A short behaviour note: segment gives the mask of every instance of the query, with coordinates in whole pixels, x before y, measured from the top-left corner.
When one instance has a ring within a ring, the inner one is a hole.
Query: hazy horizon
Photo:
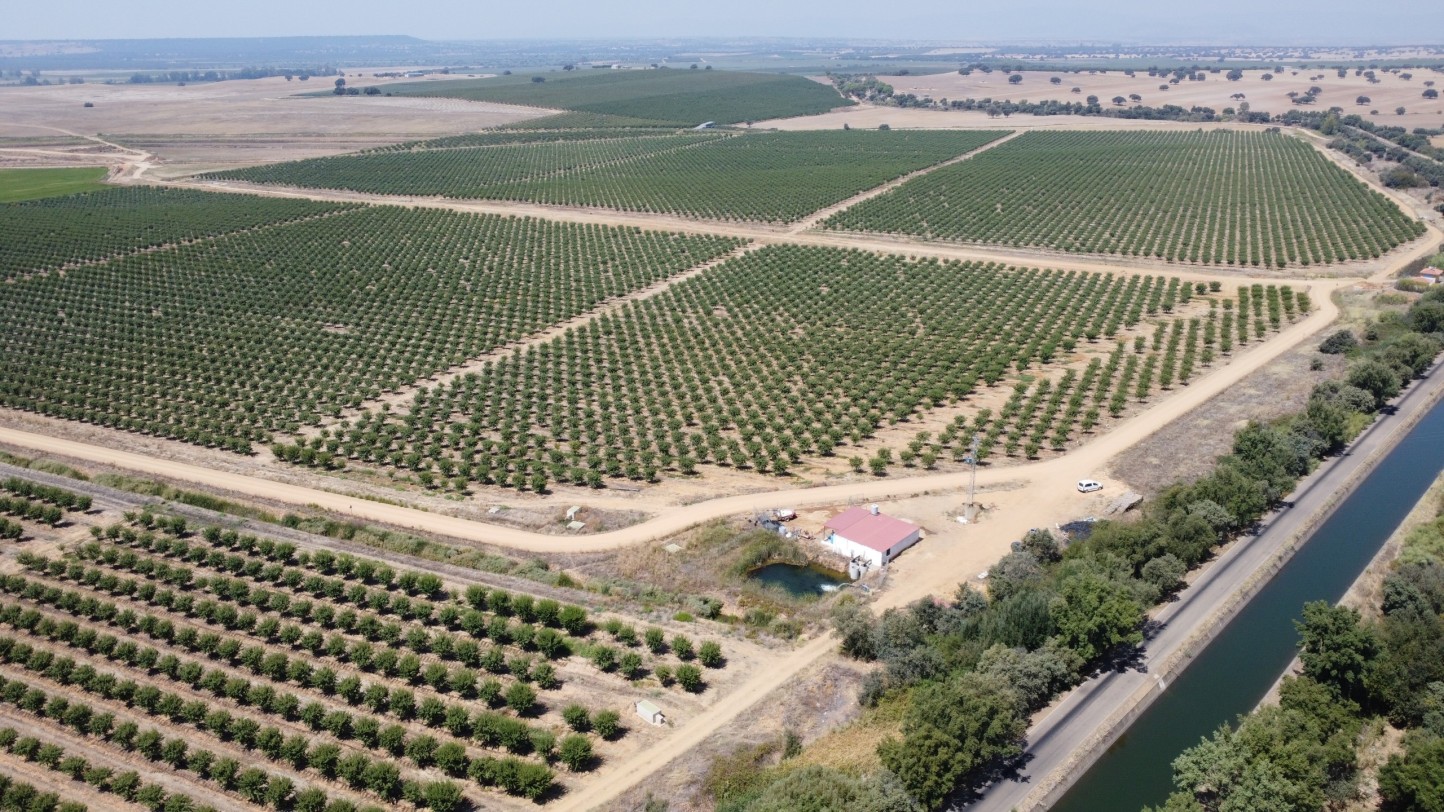
[[[3,40],[33,40],[375,35],[400,34],[440,41],[504,39],[613,39],[759,37],[978,42],[1032,41],[1236,45],[1390,45],[1431,44],[1419,35],[1444,36],[1444,4],[1436,0],[1388,0],[1378,12],[1362,14],[1355,4],[1285,0],[1265,5],[1243,0],[1223,0],[1203,7],[1128,0],[1086,5],[1064,0],[1023,0],[995,7],[920,0],[880,12],[876,3],[842,0],[824,4],[751,0],[703,6],[683,5],[671,0],[636,0],[620,8],[590,0],[562,0],[538,6],[507,6],[503,14],[489,13],[461,0],[437,0],[398,16],[396,3],[360,0],[337,6],[257,0],[244,6],[203,6],[180,0],[149,0],[136,4],[97,4],[92,0],[55,0],[49,3],[20,5],[8,14]]]

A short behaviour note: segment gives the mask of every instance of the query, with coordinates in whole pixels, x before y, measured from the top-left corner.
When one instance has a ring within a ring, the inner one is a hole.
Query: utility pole
[[[978,512],[975,499],[976,479],[976,470],[981,437],[980,433],[975,432],[970,447],[970,454],[969,458],[971,471],[968,502],[966,508],[965,515],[969,523],[976,522]]]

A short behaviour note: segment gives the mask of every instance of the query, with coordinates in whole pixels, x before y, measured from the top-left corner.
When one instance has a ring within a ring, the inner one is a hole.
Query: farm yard
[[[1377,257],[1423,233],[1423,226],[1297,139],[1272,133],[1202,132],[1031,132],[969,160],[942,168],[831,217],[826,227],[844,230],[908,234],[928,238],[1219,265],[1274,268],[1320,265]]]
[[[829,87],[799,76],[729,71],[669,70],[637,71],[578,71],[561,75],[524,74],[473,80],[447,80],[391,85],[385,89],[393,95],[442,97],[567,110],[588,115],[589,126],[606,126],[607,122],[627,126],[691,127],[711,120],[719,124],[735,124],[766,119],[809,115],[855,104]]]
[[[140,510],[112,523],[90,514],[90,498],[11,476],[3,487],[64,505],[66,531],[30,526],[0,575],[0,772],[12,771],[9,756],[61,781],[82,780],[95,792],[142,804],[180,808],[180,796],[219,808],[330,809],[507,807],[504,795],[541,804],[566,795],[588,772],[653,735],[620,710],[639,694],[675,708],[692,707],[728,669],[729,649],[706,636],[707,626],[647,625],[544,596],[474,584],[465,586],[364,556],[301,548],[294,543]]]
[[[975,150],[1007,134],[1002,131],[754,133],[728,136],[705,133],[601,138],[605,132],[536,133],[530,143],[519,143],[508,133],[482,137],[497,141],[468,149],[477,140],[467,137],[417,144],[403,151],[384,151],[207,174],[203,179],[360,191],[374,194],[429,195],[606,208],[698,218],[787,223],[901,176]]]
[[[1000,409],[964,409],[938,437],[922,432],[896,458],[878,449],[867,462],[878,474],[897,464],[935,468],[940,459],[961,460],[973,432],[986,434],[980,454],[1036,457],[1045,445],[1055,453],[1153,393],[1180,385],[1242,344],[1262,339],[1310,307],[1288,287],[1240,288],[1236,298],[1217,294],[1220,287],[1160,276],[1117,277],[926,260],[799,246],[777,246],[755,251],[559,337],[430,390],[424,389],[401,411],[369,411],[303,444],[276,448],[283,460],[322,454],[413,471],[425,481],[465,490],[471,482],[541,490],[552,481],[599,486],[609,477],[651,481],[711,464],[782,475],[809,458],[853,455],[883,427],[904,424],[933,409],[955,408],[981,390],[1013,382],[1014,393]]]
[[[0,402],[7,406],[244,452],[278,431],[289,431],[434,373],[724,253],[737,245],[735,240],[389,207],[368,207],[324,217],[196,242],[56,274],[37,275],[0,289]],[[217,199],[280,219],[300,212],[336,209],[306,202],[228,196]],[[41,260],[53,263],[89,253],[71,253]]]

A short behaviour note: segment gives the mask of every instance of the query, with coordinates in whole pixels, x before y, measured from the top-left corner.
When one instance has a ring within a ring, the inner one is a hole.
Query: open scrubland
[[[726,124],[813,114],[853,104],[828,87],[797,76],[726,71],[665,69],[644,71],[580,71],[564,74],[502,76],[475,80],[432,81],[388,86],[387,92],[397,95],[432,96],[567,110],[594,116],[615,117],[615,122],[624,126],[642,121],[652,126],[694,126],[709,121]],[[593,117],[593,123],[606,120]]]
[[[1045,248],[1079,253],[1137,256],[1217,265],[1279,267],[1320,265],[1378,256],[1422,233],[1423,225],[1407,217],[1387,198],[1364,186],[1301,141],[1277,134],[1216,131],[1188,133],[1031,132],[968,161],[945,167],[831,217],[829,228],[910,234],[926,238]]]
[[[406,149],[258,167],[204,176],[209,179],[320,188],[336,188],[379,194],[426,195],[594,207],[722,220],[789,222],[891,180],[977,149],[1005,135],[1000,131],[940,132],[841,132],[643,135],[620,133],[611,139],[605,130],[542,132],[527,137],[508,133],[425,142]]]
[[[935,99],[1084,102],[1090,95],[1109,108],[1123,109],[1138,104],[1156,107],[1175,105],[1183,108],[1204,107],[1220,112],[1246,105],[1253,111],[1278,115],[1292,110],[1326,110],[1335,106],[1365,114],[1380,124],[1410,128],[1444,126],[1444,103],[1437,97],[1427,98],[1424,92],[1444,84],[1444,74],[1433,68],[1408,69],[1359,66],[1345,71],[1342,77],[1336,68],[1285,66],[1283,70],[1241,69],[1237,79],[1229,80],[1228,65],[1212,65],[1193,74],[1202,79],[1176,78],[1172,70],[1160,70],[1150,76],[1148,70],[1015,71],[1011,72],[973,70],[964,76],[957,71],[919,75],[878,77],[893,87],[895,93]],[[1309,104],[1295,102],[1308,94],[1312,88],[1319,88]]]
[[[240,451],[272,436],[400,387],[726,252],[734,240],[425,210],[368,207],[193,242],[55,274],[34,275],[0,290],[5,327],[0,332],[0,401],[8,406]],[[174,195],[215,200],[226,213],[245,203],[252,223],[338,208],[305,202],[181,192],[160,194],[150,215],[163,223]],[[192,229],[211,225],[177,218],[176,224]],[[104,252],[115,248],[104,233],[96,236]],[[145,218],[145,209],[136,207],[125,216]],[[119,189],[115,196],[156,194]]]

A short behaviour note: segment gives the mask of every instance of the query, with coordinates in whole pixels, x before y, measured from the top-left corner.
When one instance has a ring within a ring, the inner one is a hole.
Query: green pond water
[[[771,563],[748,572],[748,577],[765,584],[779,587],[791,594],[800,597],[816,597],[850,582],[846,574],[813,564],[802,565],[787,563]]]

